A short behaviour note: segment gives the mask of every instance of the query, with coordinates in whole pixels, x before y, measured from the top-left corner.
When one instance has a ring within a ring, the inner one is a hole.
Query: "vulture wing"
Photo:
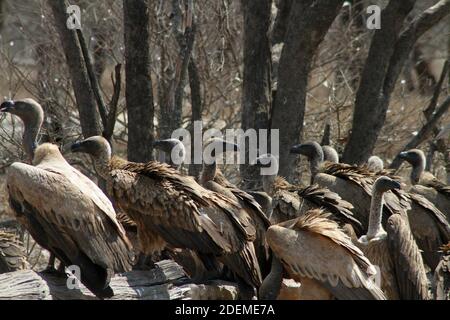
[[[251,221],[246,221],[241,218],[244,211],[232,200],[224,196],[208,190],[200,186],[190,176],[182,176],[175,170],[163,164],[156,162],[141,164],[128,162],[115,167],[108,182],[111,191],[118,205],[130,215],[144,233],[155,232],[172,246],[179,248],[189,248],[206,255],[223,256],[226,265],[244,279],[248,280],[258,287],[261,282],[261,277],[252,242],[254,235],[247,232],[253,228]]]
[[[395,214],[390,217],[386,226],[388,246],[390,252],[392,256],[392,261],[395,266],[395,271],[400,299],[409,300],[421,300],[428,299],[428,283],[420,251],[414,239],[407,222],[402,216]]]
[[[132,263],[131,246],[121,226],[117,223],[113,210],[106,197],[100,201],[101,193],[97,186],[86,189],[90,184],[77,178],[71,170],[65,171],[62,165],[51,169],[47,163],[35,167],[21,163],[14,163],[8,168],[7,179],[11,206],[18,216],[19,220],[24,223],[30,233],[40,245],[54,253],[65,265],[78,265],[81,270],[81,282],[97,295],[107,297],[111,295],[112,291],[108,286],[109,280],[114,271],[119,272],[130,270]],[[66,167],[72,167],[66,163]]]
[[[320,210],[311,210],[301,217],[270,227],[267,233],[268,241],[275,255],[282,261],[285,268],[294,279],[301,282],[301,278],[309,278],[321,282],[337,299],[385,299],[384,293],[371,281],[370,277],[374,271],[370,262],[363,254],[339,228],[335,222],[328,219],[329,215],[324,213]]]

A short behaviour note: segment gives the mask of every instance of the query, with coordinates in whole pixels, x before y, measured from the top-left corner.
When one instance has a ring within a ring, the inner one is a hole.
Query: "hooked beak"
[[[404,160],[408,159],[408,152],[404,151],[405,152],[400,152],[399,154],[399,158]]]
[[[70,148],[70,151],[73,153],[77,152],[81,152],[82,150],[82,143],[80,142],[75,142],[77,143],[73,143]]]
[[[302,148],[302,144],[299,144],[292,146],[290,150],[290,153],[293,154],[301,154]]]
[[[0,112],[9,112],[14,109],[14,101],[10,100],[5,100],[0,106]]]
[[[401,184],[397,181],[392,181],[393,187],[395,189],[401,189]]]

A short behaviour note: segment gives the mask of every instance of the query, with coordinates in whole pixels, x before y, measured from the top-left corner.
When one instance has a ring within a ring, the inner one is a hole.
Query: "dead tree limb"
[[[213,281],[207,284],[195,284],[191,283],[180,266],[171,260],[166,260],[156,263],[157,267],[148,271],[134,271],[116,275],[112,278],[110,285],[114,292],[114,296],[110,300],[144,300],[203,299],[222,299],[229,300],[238,298],[238,290],[236,284],[224,281]],[[23,270],[0,275],[0,300],[22,299],[31,300],[97,300],[94,295],[82,285],[77,289],[68,289],[66,276],[46,273],[39,273],[29,270]]]

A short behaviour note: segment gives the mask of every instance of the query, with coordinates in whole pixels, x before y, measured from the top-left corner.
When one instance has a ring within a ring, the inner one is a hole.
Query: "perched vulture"
[[[354,215],[362,224],[365,231],[368,227],[370,208],[369,204],[371,200],[373,183],[379,176],[386,175],[398,181],[399,177],[393,176],[387,169],[376,173],[368,170],[366,167],[337,163],[324,162],[320,146],[317,142],[309,142],[292,147],[291,152],[307,156],[311,166],[316,174],[312,174],[314,182],[335,192],[344,199],[352,203],[354,207],[353,211]],[[396,213],[407,212],[410,227],[419,247],[423,252],[424,261],[433,271],[439,261],[438,247],[450,240],[450,226],[444,215],[436,206],[421,195],[400,190],[390,190],[384,194],[384,206],[383,225],[386,225],[389,216]]]
[[[1,110],[17,115],[23,120],[25,128],[24,147],[33,165],[15,162],[7,170],[7,184],[10,205],[18,220],[28,231],[37,243],[52,253],[66,266],[77,265],[80,269],[81,282],[99,298],[111,297],[114,293],[108,283],[114,272],[130,271],[133,261],[132,248],[123,228],[118,222],[111,202],[93,182],[69,164],[64,158],[56,145],[45,143],[36,148],[36,138],[40,128],[29,128],[34,124],[39,124],[35,117],[43,114],[41,106],[31,98],[17,101],[7,101],[0,106]]]
[[[191,177],[182,174],[167,164],[151,161],[147,163],[134,163],[111,155],[111,149],[108,142],[103,137],[94,136],[72,145],[72,151],[88,153],[93,157],[96,172],[106,180],[108,189],[115,202],[136,223],[142,248],[147,254],[163,249],[167,243],[173,248],[185,248],[194,250],[201,255],[205,265],[209,264],[211,268],[216,268],[216,257],[237,276],[238,281],[257,289],[261,283],[261,276],[252,241],[256,238],[255,228],[246,221],[240,220],[242,210],[236,202],[227,197],[203,188]]]
[[[410,191],[422,195],[435,204],[437,208],[446,214],[448,222],[450,219],[450,186],[447,185],[438,180],[431,172],[425,171],[426,163],[426,158],[422,150],[417,149],[413,149],[399,154],[400,158],[407,161],[413,167],[410,176],[411,184],[413,185]]]
[[[16,234],[12,233],[6,231],[0,230],[0,274],[14,271],[28,269],[29,265],[26,259],[26,255],[25,250],[22,243],[18,240]]]
[[[285,270],[290,278],[300,282],[300,299],[318,299],[323,300],[327,299],[362,300],[383,300],[387,298],[373,280],[376,270],[372,264],[352,242],[350,238],[341,230],[335,222],[329,219],[329,214],[318,209],[314,209],[297,218],[271,226],[267,232],[267,240],[274,254],[282,264],[282,268],[275,263],[276,272],[279,273],[281,269]],[[281,285],[279,277],[272,273],[264,282],[261,288],[271,296],[277,296],[276,292]],[[269,285],[265,281],[270,281]]]
[[[428,283],[426,273],[421,254],[408,225],[408,219],[405,213],[401,214],[394,214],[389,217],[386,226],[386,231],[382,227],[383,201],[383,195],[386,191],[401,188],[400,183],[385,176],[381,176],[374,183],[370,209],[369,225],[367,234],[358,239],[357,243],[360,248],[373,264],[380,268],[381,276],[381,287],[388,299],[395,300],[423,300],[429,298],[428,291]]]
[[[253,242],[261,271],[264,278],[270,270],[270,262],[269,249],[265,237],[266,230],[270,226],[270,222],[262,211],[261,207],[251,195],[229,182],[217,167],[217,158],[227,151],[238,151],[238,145],[219,138],[212,138],[205,146],[205,150],[212,150],[211,155],[212,163],[208,164],[204,163],[199,182],[202,186],[210,190],[226,196],[234,200],[244,210],[240,212],[240,220],[253,225],[256,232],[256,240]],[[184,148],[178,146],[183,144],[178,139],[169,139],[165,140],[160,140],[155,148],[160,148],[167,153],[173,153]],[[180,160],[184,160],[184,156],[180,156]]]
[[[352,211],[353,207],[349,202],[342,199],[335,193],[326,188],[319,187],[318,185],[313,185],[306,187],[302,187],[290,184],[283,178],[277,175],[278,171],[278,161],[276,157],[270,154],[265,154],[257,158],[255,165],[261,168],[271,168],[271,174],[262,174],[263,190],[272,198],[272,212],[270,219],[273,224],[285,221],[299,216],[311,209],[324,208],[331,212],[334,219],[344,224],[348,223],[352,225],[355,230],[362,232],[362,227],[359,221],[353,217]]]

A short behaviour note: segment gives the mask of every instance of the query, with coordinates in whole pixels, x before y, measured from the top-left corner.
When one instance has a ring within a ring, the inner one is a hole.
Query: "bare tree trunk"
[[[303,121],[304,117],[308,76],[313,57],[319,44],[320,44],[343,4],[343,0],[309,1],[294,1],[292,6],[279,64],[277,96],[274,105],[272,119],[272,129],[279,129],[280,157],[280,175],[290,177],[294,172],[295,157],[289,155],[290,146],[298,142],[303,128]]]
[[[188,74],[189,62],[195,38],[195,27],[193,11],[193,0],[172,0],[173,12],[173,23],[172,27],[178,44],[180,49],[179,55],[177,58],[174,72],[174,76],[170,83],[164,100],[161,104],[161,120],[159,128],[160,138],[170,138],[173,131],[181,127],[182,123],[182,108],[184,96],[184,91]],[[182,5],[184,8],[184,14],[181,9]]]
[[[123,0],[125,57],[126,62],[125,71],[126,85],[125,90],[125,94],[127,106],[128,126],[128,151],[127,149],[128,160],[139,162],[146,162],[152,159],[152,155],[154,107],[151,77],[150,58],[150,38],[149,0]]]
[[[277,7],[278,11],[277,16],[276,16],[272,33],[272,43],[273,45],[284,41],[285,36],[289,19],[289,15],[291,10],[293,0],[280,0]]]
[[[402,22],[413,7],[415,1],[408,1],[408,6],[403,2],[391,0],[382,13],[381,24],[382,28],[375,32],[358,91],[356,97],[353,119],[352,133],[344,151],[343,162],[359,164],[365,162],[372,153],[377,139],[385,120],[391,94],[404,64],[416,40],[426,31],[447,15],[450,11],[450,0],[442,0],[432,7],[428,9],[411,22],[397,38],[397,34],[402,27]]]
[[[269,114],[271,107],[271,49],[270,45],[269,32],[271,13],[271,0],[246,0],[242,2],[244,17],[244,59],[243,88],[242,107],[241,126],[243,130],[252,129],[256,130],[269,128]],[[245,164],[241,165],[241,176],[243,180],[243,188],[256,188],[260,179],[258,170],[249,164],[248,153],[250,145],[246,144],[246,159]]]
[[[99,135],[101,131],[95,97],[91,87],[82,52],[77,36],[76,31],[67,28],[66,21],[68,17],[66,13],[66,9],[67,5],[65,1],[57,1],[49,0],[48,3],[52,10],[56,25],[64,51],[71,78],[75,96],[77,103],[82,131],[84,137],[88,137],[94,135]]]
[[[193,57],[191,57],[189,63],[188,70],[190,90],[191,92],[191,105],[192,109],[191,118],[191,125],[190,132],[191,136],[191,164],[189,167],[189,175],[198,178],[202,168],[202,164],[194,164],[194,141],[192,137],[194,137],[194,122],[198,121],[202,121],[202,100],[201,93],[200,80],[197,67]]]

